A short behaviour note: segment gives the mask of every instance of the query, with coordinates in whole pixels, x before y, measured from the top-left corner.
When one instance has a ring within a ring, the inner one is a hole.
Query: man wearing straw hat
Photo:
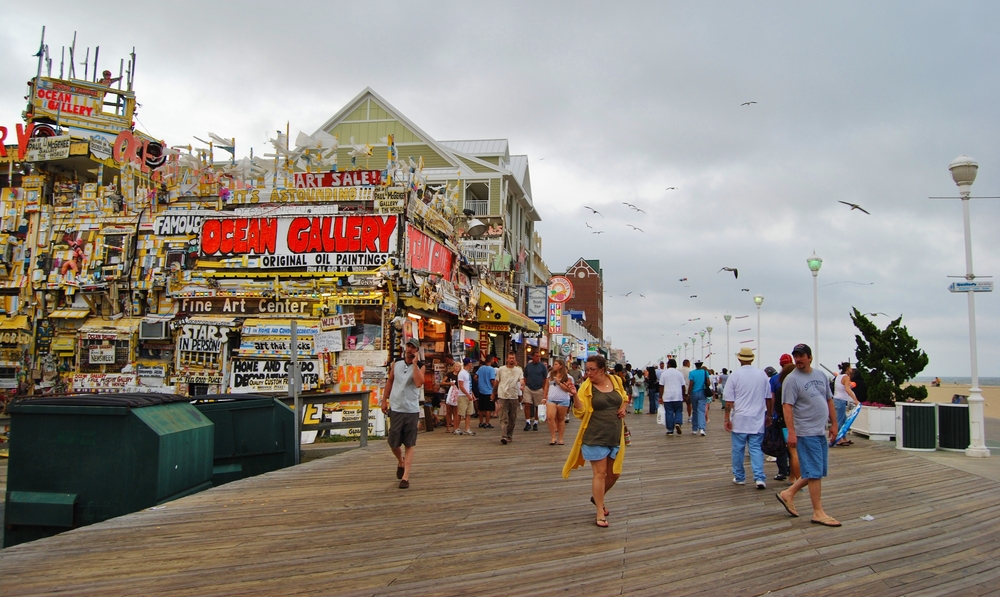
[[[752,366],[754,354],[751,348],[743,347],[736,355],[741,367],[729,376],[724,397],[725,403],[725,430],[731,432],[733,483],[737,485],[744,485],[746,481],[744,462],[746,451],[749,450],[751,465],[755,483],[758,490],[766,489],[762,444],[765,426],[771,422],[766,418],[772,407],[769,380],[766,374],[761,370]]]

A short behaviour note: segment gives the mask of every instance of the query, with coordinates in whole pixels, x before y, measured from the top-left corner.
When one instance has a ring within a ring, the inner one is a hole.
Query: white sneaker
[[[466,430],[468,431],[464,432],[464,435],[471,436],[475,436],[476,434],[476,433],[470,430]]]
[[[775,462],[777,461],[776,457],[771,456],[767,456],[765,459],[766,462]]]
[[[706,436],[707,435],[705,430],[703,429],[698,433],[702,436]]]
[[[762,490],[766,489],[766,485],[764,481],[756,481],[755,483],[756,487],[758,490]]]
[[[454,435],[458,435],[459,436],[464,434],[459,430],[456,429],[453,433]]]
[[[743,481],[738,480],[734,477],[732,481],[733,484],[738,485],[745,485],[745,480]]]

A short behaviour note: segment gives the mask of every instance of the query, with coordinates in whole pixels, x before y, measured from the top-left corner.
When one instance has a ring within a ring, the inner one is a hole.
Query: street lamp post
[[[692,352],[692,362],[698,360],[698,359],[695,353],[696,352],[697,344],[697,336],[692,336],[691,338]]]
[[[986,458],[990,456],[990,451],[985,445],[984,413],[982,392],[979,386],[974,292],[968,290],[967,295],[968,304],[971,369],[971,386],[968,400],[970,420],[970,445],[965,451],[966,456]],[[955,159],[949,166],[954,181],[959,188],[962,203],[965,241],[966,279],[972,282],[976,277],[973,273],[970,214],[971,187],[976,177],[978,165],[973,159],[963,155]]]
[[[687,359],[687,349],[688,343],[686,340],[684,343],[684,347],[683,360]]]
[[[712,361],[711,357],[714,350],[711,339],[711,335],[713,328],[710,326],[705,327],[709,337],[709,345],[708,343],[709,349],[708,357],[709,363],[709,369],[712,369]]]
[[[818,257],[814,250],[812,256],[807,259],[807,263],[813,277],[814,303],[814,345],[812,348],[814,359],[817,364],[820,363],[818,351],[818,273],[823,262],[822,258]]]
[[[762,359],[763,361],[761,346],[761,321],[760,317],[761,307],[764,297],[761,295],[754,295],[753,300],[756,305],[758,314],[757,328],[758,332],[757,345],[757,360],[758,368],[762,368]]]
[[[727,359],[727,370],[731,371],[730,358],[731,351],[730,346],[730,322],[732,318],[731,314],[724,314],[724,319],[727,326],[727,351],[726,355]]]
[[[703,330],[698,333],[700,334],[699,335],[701,340],[701,350],[698,356],[699,359],[704,359],[704,341],[705,333],[707,333]]]

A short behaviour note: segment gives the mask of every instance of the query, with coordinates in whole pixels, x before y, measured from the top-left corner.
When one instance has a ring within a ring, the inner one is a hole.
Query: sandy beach
[[[949,384],[945,383],[940,387],[930,387],[929,384],[914,384],[927,387],[928,393],[927,401],[943,403],[950,403],[954,394],[968,395],[969,385]],[[984,411],[985,417],[1000,419],[1000,387],[994,386],[981,387],[984,400]]]

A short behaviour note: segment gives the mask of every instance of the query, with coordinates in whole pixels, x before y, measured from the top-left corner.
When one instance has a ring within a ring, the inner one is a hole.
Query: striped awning
[[[541,330],[540,326],[516,309],[511,299],[504,297],[499,293],[482,286],[478,306],[478,320],[483,323],[508,323],[532,332],[537,332]]]
[[[90,314],[90,310],[86,309],[60,309],[52,312],[47,316],[50,318],[75,319],[85,318]]]

